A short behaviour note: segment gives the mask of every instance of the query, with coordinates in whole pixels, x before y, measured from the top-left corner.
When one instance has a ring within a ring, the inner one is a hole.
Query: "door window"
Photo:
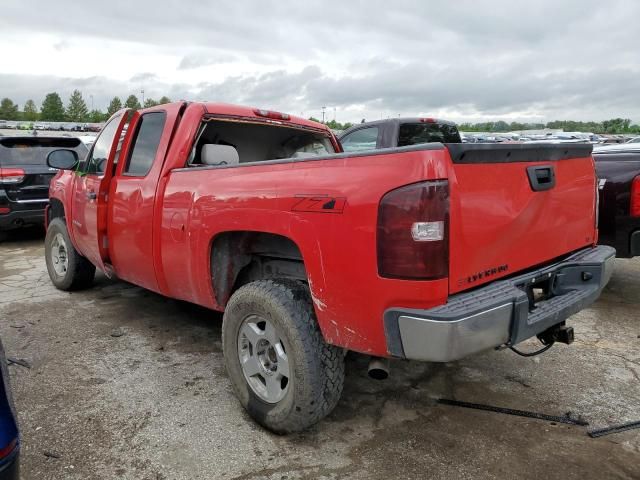
[[[366,150],[372,150],[376,148],[378,135],[378,127],[370,127],[357,130],[341,139],[341,143],[345,152],[354,152]]]
[[[103,129],[96,140],[91,151],[86,160],[84,167],[86,173],[100,176],[104,174],[107,162],[114,138],[120,122],[121,116],[113,118]]]
[[[124,174],[131,176],[145,176],[150,170],[153,164],[163,132],[166,116],[165,112],[151,112],[143,115],[138,123],[133,145],[132,149],[124,169]]]

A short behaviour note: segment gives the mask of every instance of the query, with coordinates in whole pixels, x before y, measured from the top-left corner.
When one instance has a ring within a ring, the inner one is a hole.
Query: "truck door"
[[[123,157],[118,167],[110,189],[111,203],[108,223],[111,244],[109,248],[109,253],[112,265],[119,278],[154,291],[159,291],[154,259],[158,248],[154,246],[153,227],[156,222],[155,210],[162,207],[157,198],[157,190],[164,160],[174,128],[181,110],[181,104],[162,105],[156,109],[139,114],[134,114],[130,126],[132,133],[123,149]]]
[[[114,166],[118,159],[120,141],[128,116],[129,110],[121,110],[111,117],[98,136],[86,159],[79,167],[74,178],[72,206],[72,236],[77,249],[88,259],[101,270],[105,270],[104,261],[107,257],[107,205],[109,184],[113,175]]]

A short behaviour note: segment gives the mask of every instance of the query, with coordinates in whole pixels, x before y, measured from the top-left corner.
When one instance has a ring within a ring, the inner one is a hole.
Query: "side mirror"
[[[76,152],[72,150],[66,149],[59,149],[50,152],[47,156],[46,162],[48,166],[54,168],[64,170],[71,170],[75,168],[78,163],[78,156]]]

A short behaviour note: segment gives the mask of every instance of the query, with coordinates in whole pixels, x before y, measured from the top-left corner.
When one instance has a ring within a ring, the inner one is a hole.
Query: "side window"
[[[121,119],[121,115],[112,119],[102,130],[96,140],[90,153],[87,157],[84,163],[86,173],[89,174],[102,175],[105,169],[113,141]]]
[[[353,152],[365,150],[371,150],[376,148],[378,135],[378,127],[369,127],[367,128],[359,129],[341,139],[341,142],[344,152]]]
[[[166,116],[165,112],[151,112],[143,115],[138,123],[132,148],[124,170],[124,175],[135,176],[145,176],[151,170],[162,135],[163,129],[165,124]]]

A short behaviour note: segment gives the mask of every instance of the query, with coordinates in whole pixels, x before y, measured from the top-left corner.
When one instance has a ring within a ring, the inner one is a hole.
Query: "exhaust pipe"
[[[372,378],[378,380],[384,380],[388,378],[389,374],[389,360],[384,358],[376,357],[371,357],[368,367],[368,375]]]

